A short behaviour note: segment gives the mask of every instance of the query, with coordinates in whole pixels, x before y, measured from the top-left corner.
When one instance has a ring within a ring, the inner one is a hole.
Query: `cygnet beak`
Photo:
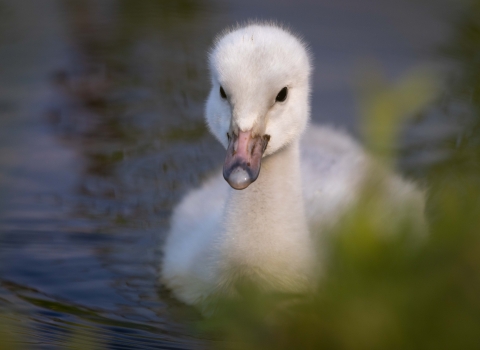
[[[260,171],[262,156],[267,146],[270,136],[266,135],[252,137],[252,131],[239,131],[237,136],[233,131],[227,134],[229,141],[226,158],[224,163],[223,174],[225,180],[229,183],[231,187],[237,190],[242,190],[246,188],[257,179]]]

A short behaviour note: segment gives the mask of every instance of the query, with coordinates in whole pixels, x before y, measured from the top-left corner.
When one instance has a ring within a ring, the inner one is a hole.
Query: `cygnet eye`
[[[220,86],[220,94],[223,99],[226,99],[227,97],[227,96],[222,86]]]
[[[288,90],[287,87],[283,87],[277,95],[275,100],[278,102],[284,102],[286,99],[288,94]]]

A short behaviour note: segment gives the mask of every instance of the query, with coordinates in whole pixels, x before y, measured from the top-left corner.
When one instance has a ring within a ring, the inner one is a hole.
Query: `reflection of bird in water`
[[[312,285],[318,245],[311,232],[320,232],[334,223],[358,197],[361,185],[374,165],[373,160],[348,136],[331,128],[309,125],[310,59],[304,44],[296,37],[283,29],[271,24],[252,24],[224,34],[216,43],[210,55],[210,63],[212,87],[206,105],[206,118],[211,131],[227,150],[223,175],[228,184],[219,176],[213,177],[200,188],[187,195],[174,212],[171,230],[166,240],[161,275],[162,280],[174,293],[177,298],[189,304],[197,304],[213,294],[234,292],[233,284],[240,278],[249,279],[265,290],[302,291]],[[411,184],[385,171],[382,182],[392,207],[409,203],[418,209],[419,217],[423,216],[424,195]]]

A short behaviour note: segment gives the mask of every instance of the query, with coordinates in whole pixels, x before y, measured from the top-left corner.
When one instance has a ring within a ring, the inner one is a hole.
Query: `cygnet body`
[[[174,210],[170,230],[165,242],[160,280],[184,303],[196,305],[217,294],[234,294],[235,282],[246,277],[264,290],[295,292],[306,291],[315,285],[319,258],[319,235],[338,220],[359,196],[360,190],[374,162],[351,137],[332,128],[309,125],[311,60],[305,45],[299,38],[277,25],[260,23],[246,25],[224,33],[218,38],[209,56],[212,87],[206,103],[205,116],[210,131],[227,150],[223,173],[211,178],[199,188],[189,193]],[[423,195],[414,185],[391,173],[386,173],[385,180],[387,190],[397,203],[413,203],[421,213],[423,209]]]

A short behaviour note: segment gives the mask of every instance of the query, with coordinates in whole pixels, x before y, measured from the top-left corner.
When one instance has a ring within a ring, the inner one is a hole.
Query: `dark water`
[[[0,10],[0,307],[16,310],[17,338],[31,347],[62,348],[79,332],[101,345],[111,348],[208,348],[209,341],[198,336],[191,326],[199,317],[194,311],[175,302],[157,282],[160,246],[167,229],[172,208],[187,191],[196,186],[221,164],[222,150],[208,133],[202,121],[203,103],[209,88],[205,55],[216,33],[225,27],[250,18],[275,19],[289,24],[310,43],[315,58],[313,120],[342,126],[355,132],[357,113],[352,85],[356,71],[363,60],[374,60],[392,77],[398,76],[416,64],[437,64],[433,49],[449,34],[450,2],[382,1],[378,0],[300,1],[294,5],[289,1],[199,1],[195,0],[35,1],[1,0]]]

